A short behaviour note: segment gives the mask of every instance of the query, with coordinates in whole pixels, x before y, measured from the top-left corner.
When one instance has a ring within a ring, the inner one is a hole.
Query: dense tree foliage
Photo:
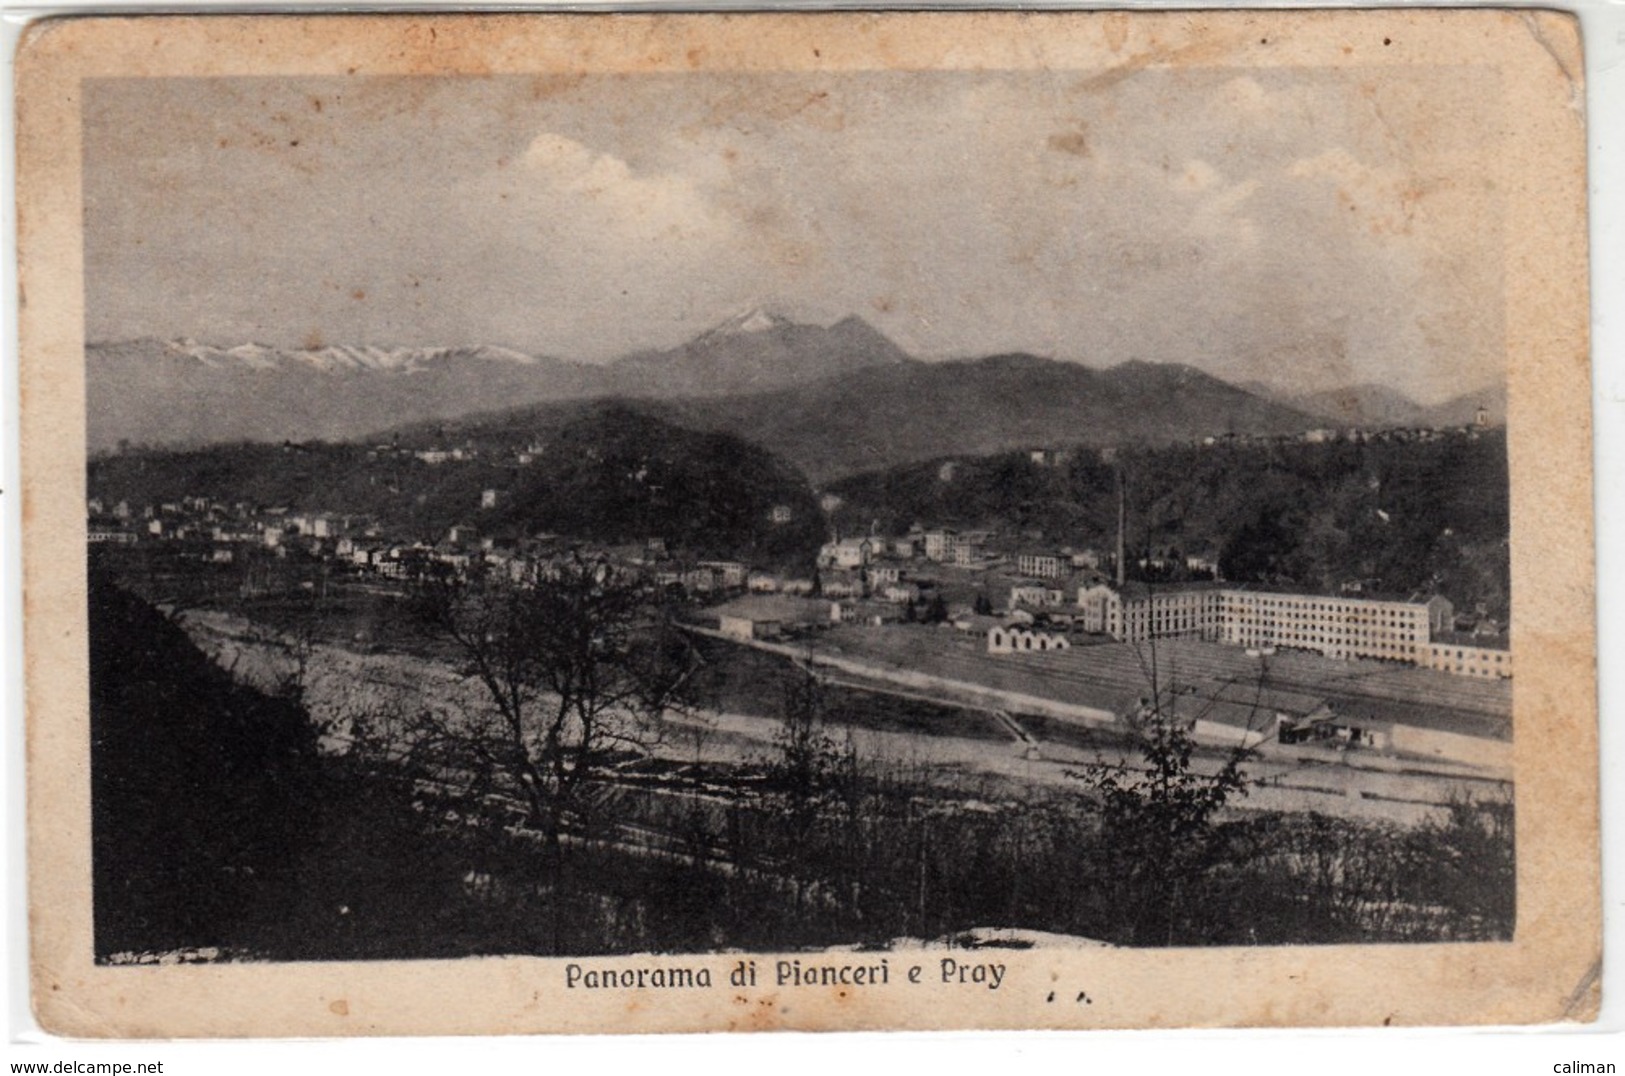
[[[788,563],[807,564],[825,536],[821,515],[806,481],[788,465],[763,450],[730,435],[683,430],[623,407],[607,406],[561,430],[537,465],[515,473],[509,506],[494,514],[494,524],[612,542],[658,535],[675,547],[701,555],[739,557],[757,564]],[[789,520],[774,521],[774,507],[788,508]]]
[[[1141,711],[1134,730],[1135,745],[1141,756],[1139,765],[1121,766],[1098,763],[1077,774],[1099,805],[1101,851],[1111,866],[1101,883],[1112,890],[1111,903],[1121,909],[1130,943],[1173,944],[1178,938],[1191,936],[1212,913],[1212,876],[1230,849],[1217,817],[1231,799],[1246,795],[1245,763],[1251,754],[1241,746],[1229,752],[1212,774],[1192,766],[1197,744],[1186,723],[1173,715],[1175,699],[1166,691],[1157,692],[1165,697]]]
[[[845,530],[877,522],[883,530],[900,531],[912,526],[988,527],[1053,543],[1110,551],[1116,542],[1118,470],[1124,478],[1131,577],[1158,577],[1139,566],[1139,559],[1164,559],[1174,566],[1164,572],[1178,578],[1186,554],[1216,555],[1225,579],[1333,590],[1352,580],[1382,591],[1442,593],[1464,609],[1483,604],[1490,615],[1505,618],[1509,606],[1508,481],[1504,433],[1487,431],[1471,437],[1458,433],[1431,440],[1234,443],[1120,450],[1109,463],[1094,452],[1080,451],[1057,465],[1036,464],[1024,453],[956,460],[950,470],[939,461],[856,476],[830,487],[844,499],[835,519]]]
[[[596,405],[569,422],[473,435],[467,429],[420,436],[396,449],[359,444],[219,445],[190,451],[143,451],[93,458],[87,471],[90,495],[139,507],[200,495],[220,503],[370,516],[393,538],[433,542],[456,523],[515,537],[546,533],[613,543],[663,537],[675,550],[806,568],[825,536],[823,519],[808,483],[795,469],[764,450],[732,435],[687,431],[618,404]],[[469,446],[471,458],[429,464],[407,449],[414,444]],[[481,494],[488,489],[502,493],[497,506],[482,508]],[[521,466],[516,452],[533,446],[541,451]]]
[[[97,960],[136,960],[212,951],[224,958],[343,959],[454,955],[512,946],[511,932],[497,945],[484,925],[471,925],[466,878],[474,859],[470,836],[423,815],[411,779],[384,744],[357,743],[345,754],[319,751],[321,729],[301,704],[296,676],[274,695],[237,682],[199,650],[176,621],[93,571],[90,594],[92,853],[94,944]]]
[[[555,886],[569,865],[565,837],[593,832],[606,800],[614,798],[613,778],[618,765],[643,755],[662,737],[664,719],[685,707],[697,659],[652,586],[602,560],[577,556],[555,565],[532,585],[516,585],[504,574],[488,573],[423,580],[413,602],[428,624],[453,644],[464,674],[483,688],[479,703],[445,715],[426,714],[393,736],[391,746],[444,788],[459,790],[463,809],[478,809],[493,795],[519,806],[524,826],[541,834],[546,854],[542,875]]]

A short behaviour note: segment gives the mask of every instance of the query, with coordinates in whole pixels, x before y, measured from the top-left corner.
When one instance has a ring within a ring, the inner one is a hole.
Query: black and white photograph
[[[535,73],[354,67],[96,76],[77,82],[83,385],[83,566],[91,963],[110,976],[142,968],[546,958],[555,994],[890,990],[907,976],[978,997],[1057,990],[1019,977],[1021,959],[1164,951],[1414,946],[1426,954],[1520,940],[1529,828],[1516,749],[1514,702],[1544,638],[1513,560],[1590,556],[1587,526],[1541,549],[1560,519],[1513,520],[1517,416],[1508,388],[1533,329],[1509,297],[1522,192],[1508,181],[1508,67],[1403,57],[1413,20],[1316,23],[1330,59],[1276,62],[1270,40],[1291,18],[1231,19],[1183,44],[1121,14],[1086,18],[1096,64],[863,60],[888,16],[767,26],[763,46],[798,63],[716,61],[700,35],[605,31],[602,50],[650,56],[642,66],[595,62],[593,34],[570,30],[573,60]]]

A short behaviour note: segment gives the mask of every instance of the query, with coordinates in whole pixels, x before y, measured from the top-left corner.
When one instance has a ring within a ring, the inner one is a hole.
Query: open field
[[[1314,700],[1325,699],[1349,716],[1505,741],[1511,738],[1511,683],[1504,681],[1483,681],[1374,661],[1337,661],[1310,654],[1280,652],[1262,662],[1238,647],[1188,640],[1161,640],[1154,644],[1111,643],[1059,652],[990,655],[981,638],[942,627],[895,626],[879,628],[838,627],[819,639],[818,651],[846,655],[948,678],[1120,713],[1148,694],[1153,682],[1233,704],[1213,710],[1214,720],[1255,711],[1301,710]]]
[[[944,783],[995,781],[1010,796],[1078,788],[1076,775],[1089,765],[1138,765],[1135,744],[1119,725],[1082,723],[1031,712],[998,710],[994,705],[934,706],[914,689],[822,665],[819,670],[846,703],[831,715],[856,729],[867,754],[925,765]],[[1251,782],[1248,796],[1236,805],[1244,810],[1321,812],[1342,817],[1413,824],[1436,815],[1452,799],[1504,798],[1510,787],[1503,781],[1474,767],[1435,761],[1424,762],[1367,753],[1357,757],[1314,744],[1282,749],[1267,749],[1246,765]],[[778,729],[778,694],[764,695],[753,704],[747,692],[730,694],[727,708],[704,717],[711,757],[719,762],[753,742],[768,750]],[[751,669],[761,684],[778,684],[793,668],[791,657],[708,637],[703,641],[712,660],[734,670]],[[1191,765],[1197,772],[1214,773],[1227,756],[1223,750],[1199,747]],[[952,667],[948,674],[962,683],[971,671]],[[911,714],[907,722],[876,716],[889,713]],[[1018,689],[1034,690],[1031,675]],[[940,639],[964,638],[942,631]]]
[[[826,686],[823,702],[831,721],[877,731],[949,736],[1003,743],[1010,739],[989,713],[948,705],[895,692],[878,692],[837,679]],[[795,677],[804,675],[786,658],[702,636],[695,641],[710,674],[702,686],[703,703],[716,710],[740,712],[782,720],[788,688]]]

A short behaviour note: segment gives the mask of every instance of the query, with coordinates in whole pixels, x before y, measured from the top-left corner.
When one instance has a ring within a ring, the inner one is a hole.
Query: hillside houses
[[[865,566],[881,552],[881,544],[866,538],[836,540],[825,544],[820,550],[818,556],[818,566],[822,568],[857,569]]]
[[[1061,607],[1067,604],[1067,593],[1061,589],[1040,583],[1023,583],[1012,586],[1007,603],[1009,609],[1014,610],[1024,607],[1040,609],[1052,609]]]
[[[955,563],[958,559],[960,549],[971,545],[971,538],[949,529],[940,529],[926,532],[923,536],[923,553],[926,559],[940,563]]]
[[[1071,571],[1072,565],[1069,557],[1064,560],[1060,555],[1044,553],[1022,553],[1017,556],[1018,571],[1023,575],[1041,579],[1057,579]]]

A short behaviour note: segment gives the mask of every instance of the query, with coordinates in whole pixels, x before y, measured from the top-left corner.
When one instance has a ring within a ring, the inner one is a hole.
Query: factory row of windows
[[[1117,594],[1097,591],[1079,594],[1079,603],[1092,614],[1104,606],[1106,630],[1116,638],[1132,641],[1178,636],[1194,636],[1248,646],[1276,646],[1314,651],[1339,659],[1361,657],[1400,661],[1454,673],[1489,678],[1511,676],[1511,654],[1494,649],[1460,646],[1448,648],[1431,642],[1431,628],[1451,623],[1451,603],[1438,597],[1425,604],[1225,591],[1173,592],[1123,602]]]

